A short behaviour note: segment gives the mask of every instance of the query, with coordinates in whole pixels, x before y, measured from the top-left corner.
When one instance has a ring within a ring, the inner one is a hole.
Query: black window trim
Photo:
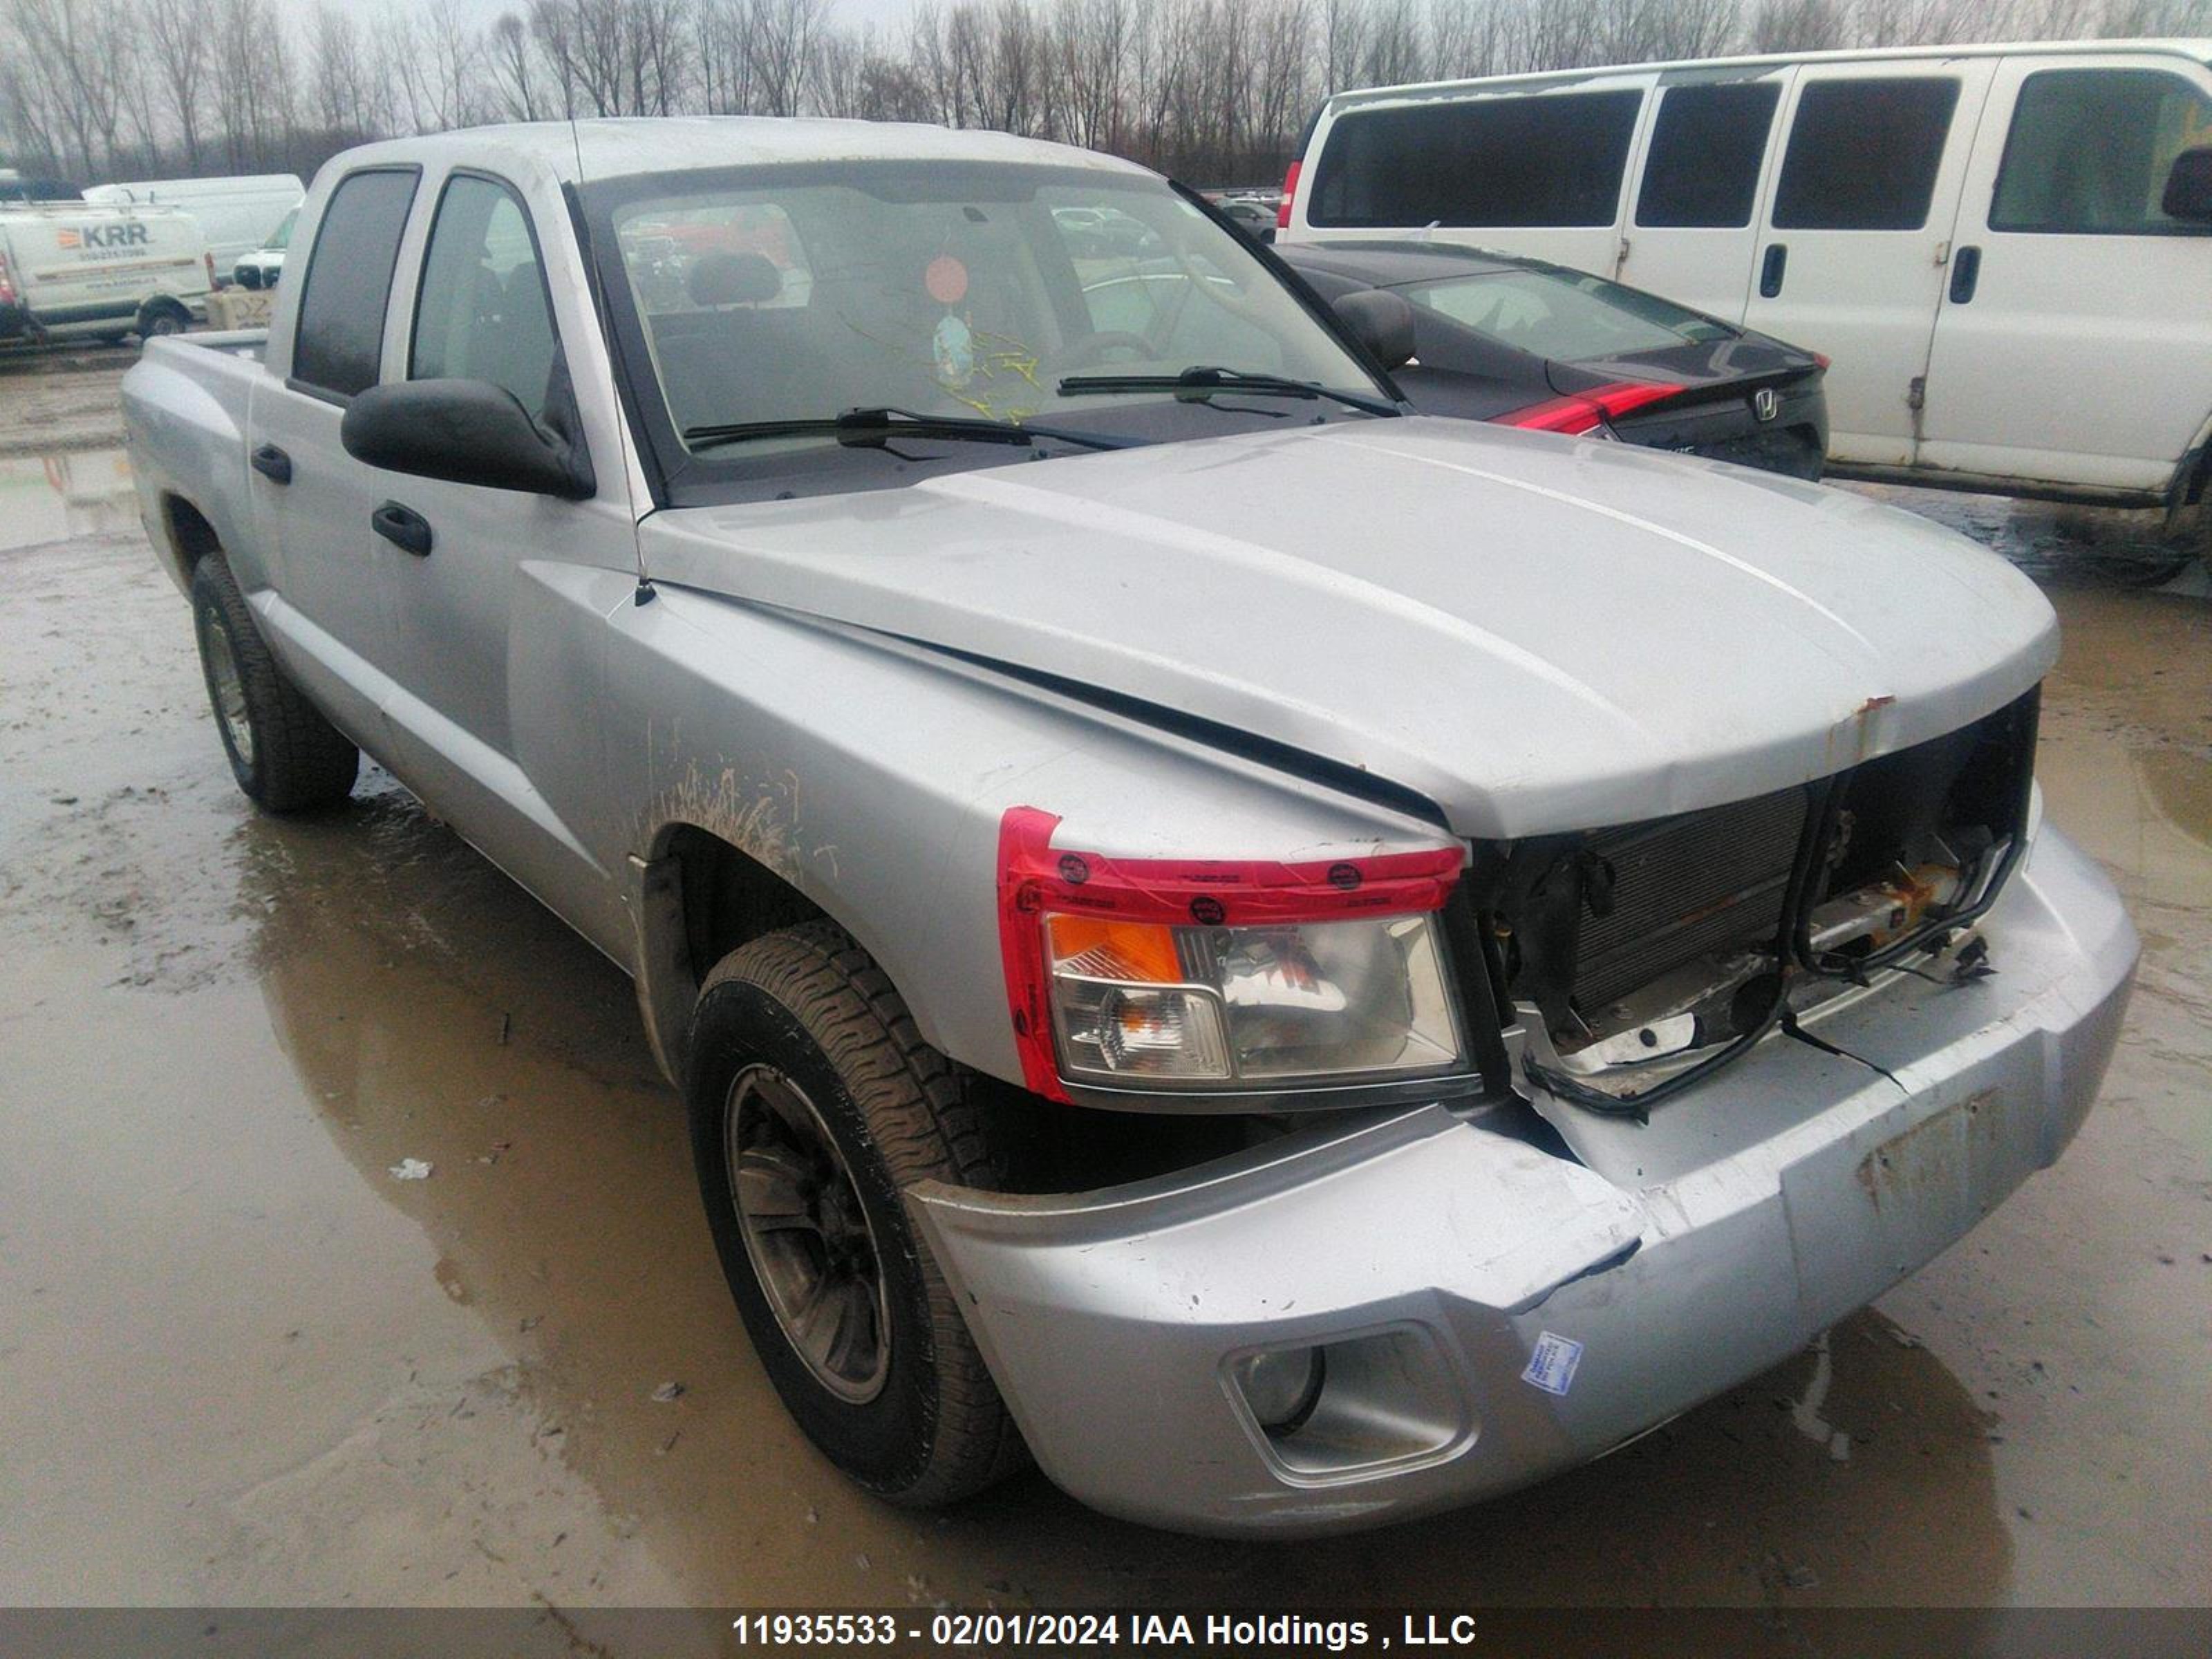
[[[293,330],[287,366],[286,388],[340,409],[349,408],[356,394],[341,392],[301,379],[292,371],[296,364],[301,332],[318,258],[322,251],[329,210],[346,184],[359,177],[377,173],[410,174],[415,182],[393,249],[391,267],[386,279],[384,317],[380,325],[378,341],[380,380],[384,343],[391,316],[392,293],[408,227],[414,214],[423,169],[419,163],[378,162],[350,169],[334,183],[317,221],[315,238],[300,286],[300,300],[293,313]]]
[[[2062,64],[2036,69],[2023,76],[2014,93],[1996,174],[1991,183],[1989,203],[1984,215],[1984,224],[1989,234],[2012,235],[2063,235],[2112,238],[2199,238],[2212,234],[2212,226],[2185,222],[2124,230],[2043,225],[2000,224],[1995,216],[2013,161],[2014,141],[2018,134],[2022,100],[2034,82],[2051,76],[2129,74],[2160,76],[2211,102],[2212,96],[2184,73],[2160,65],[2135,63],[2097,65]]]
[[[553,336],[556,365],[565,364],[565,351],[542,242],[525,195],[511,180],[486,168],[470,165],[457,165],[449,169],[439,187],[424,236],[422,256],[415,270],[415,289],[409,315],[404,380],[416,380],[415,366],[421,323],[424,283],[442,211],[453,184],[463,179],[474,179],[503,191],[520,211],[539,275],[541,293],[544,296],[548,321]]]

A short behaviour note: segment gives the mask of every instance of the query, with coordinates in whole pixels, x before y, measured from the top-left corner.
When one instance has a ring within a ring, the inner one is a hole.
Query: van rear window
[[[1598,93],[1507,95],[1349,113],[1334,122],[1317,167],[1308,212],[1310,223],[1320,228],[1607,226],[1616,220],[1622,177],[1644,94],[1625,90]]]

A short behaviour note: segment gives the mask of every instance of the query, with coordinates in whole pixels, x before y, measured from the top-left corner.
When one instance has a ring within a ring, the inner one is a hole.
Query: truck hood
[[[2056,618],[2037,588],[1991,553],[1923,520],[1842,492],[1622,446],[1436,419],[1407,418],[1297,428],[958,471],[896,489],[656,514],[641,527],[652,578],[968,653],[1145,701],[1353,767],[1428,797],[1460,835],[1499,838],[1631,822],[1780,789],[1952,730],[2020,696],[2056,660]]]

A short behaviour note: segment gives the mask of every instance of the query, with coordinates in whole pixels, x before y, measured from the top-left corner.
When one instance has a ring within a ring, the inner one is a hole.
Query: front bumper
[[[1125,1188],[1065,1197],[1004,1196],[926,1183],[908,1194],[912,1207],[1038,1463],[1070,1493],[1105,1511],[1181,1531],[1288,1535],[1376,1525],[1489,1497],[1589,1459],[1775,1364],[1941,1252],[2067,1145],[2088,1110],[2116,1042],[2138,949],[2133,929],[2101,872],[2048,828],[1984,925],[1997,975],[1962,988],[1901,980],[1820,1021],[1819,1036],[1856,1060],[1777,1036],[1641,1127],[1561,1107],[1550,1111],[1579,1163],[1425,1106],[1345,1133],[1316,1132],[1200,1169]],[[1250,1353],[1310,1346],[1330,1356],[1319,1407],[1295,1433],[1271,1438],[1245,1408],[1232,1369]]]

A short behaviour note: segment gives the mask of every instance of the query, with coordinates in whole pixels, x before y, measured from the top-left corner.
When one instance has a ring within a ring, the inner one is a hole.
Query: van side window
[[[377,382],[386,310],[400,240],[419,178],[416,169],[383,168],[355,173],[340,182],[325,211],[310,257],[295,329],[291,377],[297,383],[348,398]]]
[[[2021,86],[1988,219],[1991,230],[2047,234],[2203,234],[2200,227],[2170,218],[2160,209],[2167,173],[2180,151],[2212,143],[2212,99],[2174,75],[2157,70],[2092,69],[2042,71],[2028,76]]]
[[[1674,86],[1664,91],[1655,127],[1636,211],[1636,224],[1656,228],[1741,228],[1751,223],[1761,167],[1781,87],[1771,81]]]
[[[457,174],[448,182],[439,204],[427,248],[410,346],[410,379],[455,378],[491,382],[513,393],[534,418],[543,415],[557,343],[543,267],[525,208],[506,186],[472,174]]]
[[[1957,80],[1934,77],[1815,81],[1806,85],[1800,94],[1773,210],[1772,223],[1778,228],[1915,231],[1925,224],[1959,90]]]
[[[1335,122],[1318,164],[1309,222],[1319,227],[1487,226],[1505,227],[1608,226],[1614,222],[1630,143],[1642,104],[1640,90],[1565,94],[1509,95],[1347,114]]]

